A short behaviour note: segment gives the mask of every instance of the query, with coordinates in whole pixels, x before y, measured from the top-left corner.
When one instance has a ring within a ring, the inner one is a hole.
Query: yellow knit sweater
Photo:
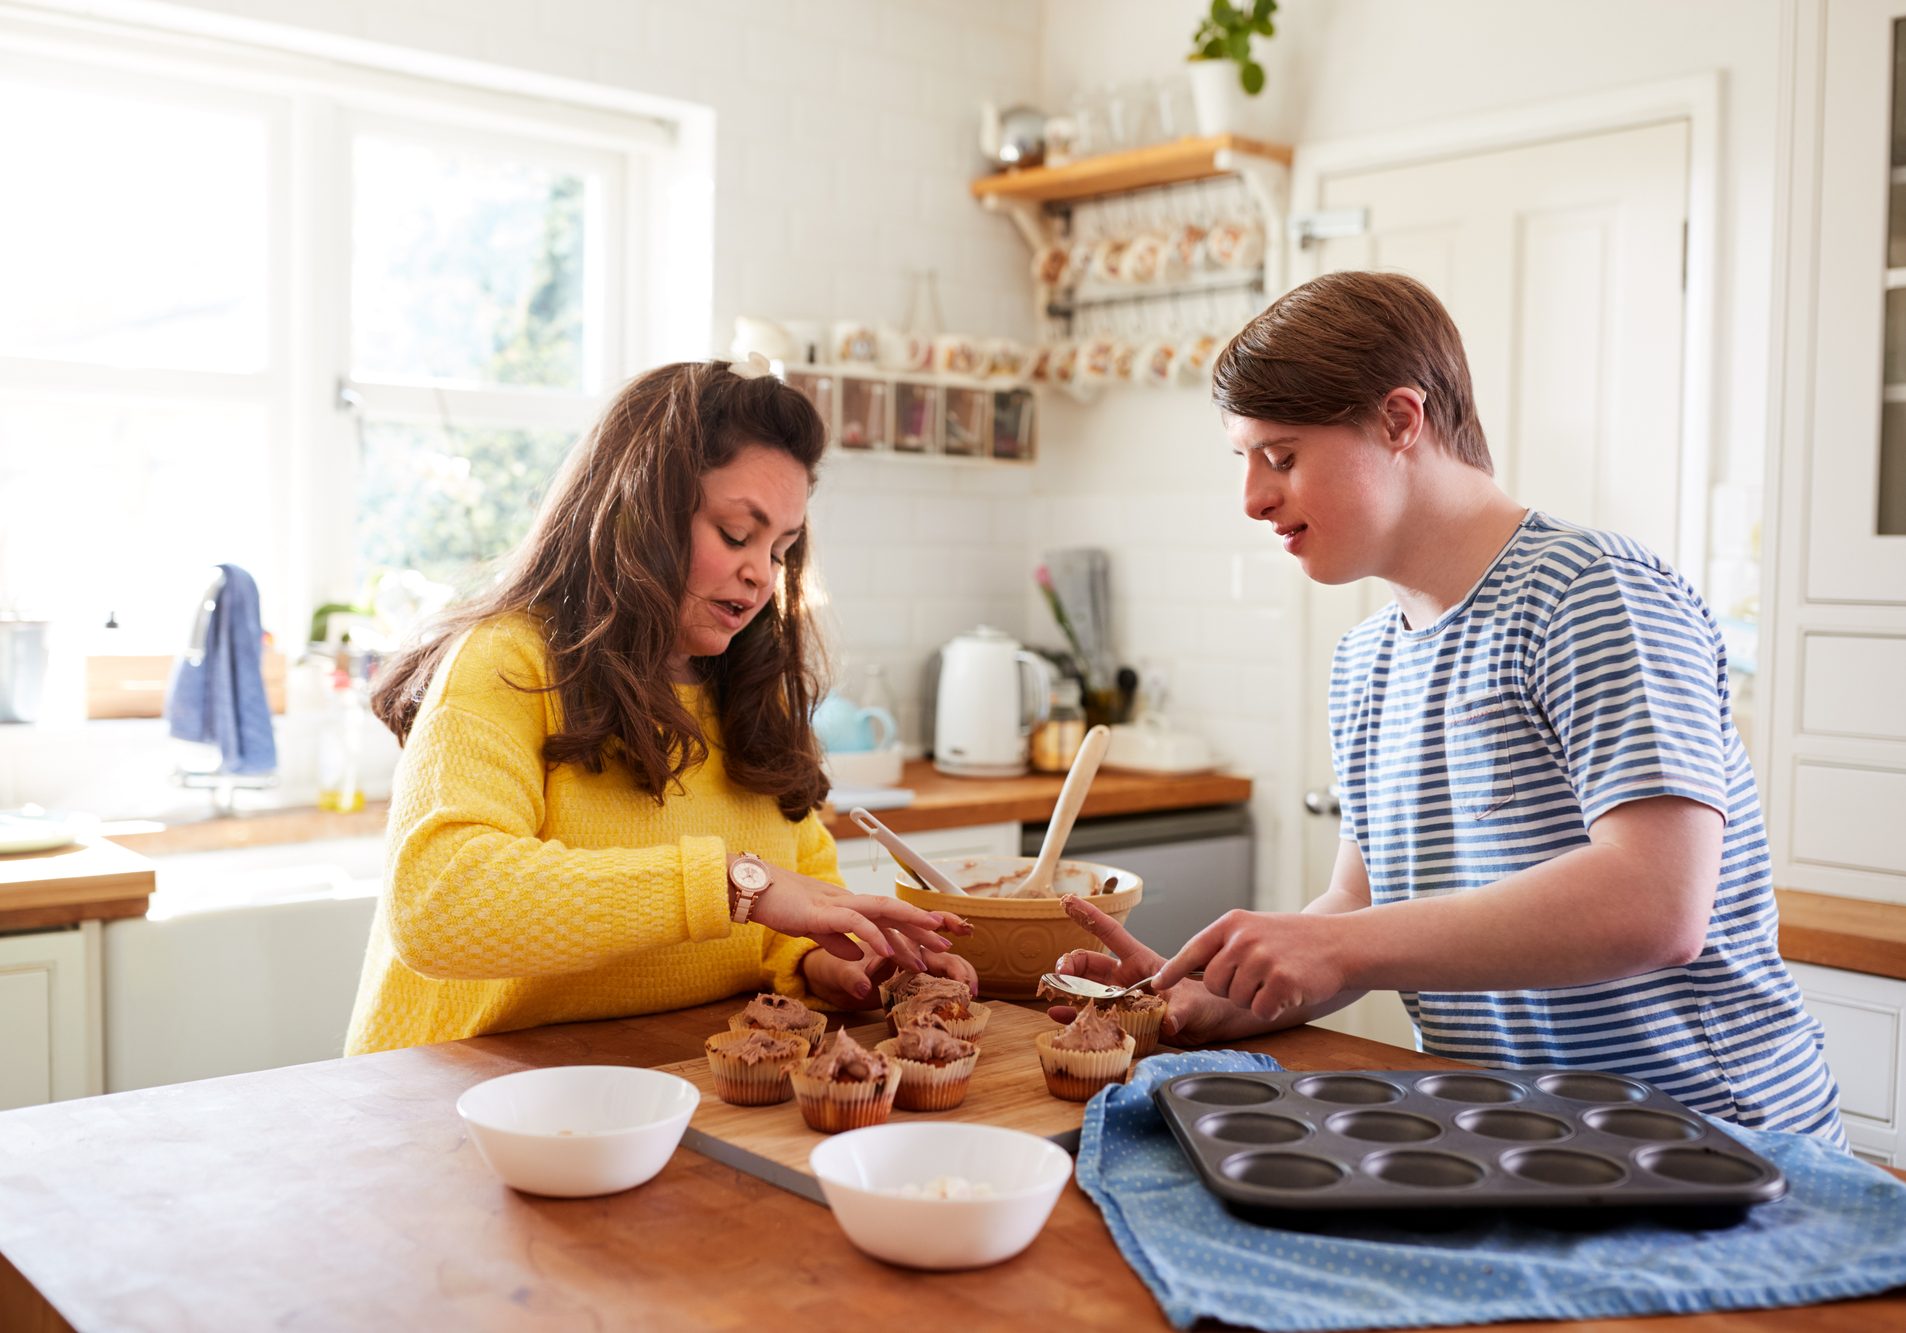
[[[724,773],[715,718],[701,689],[678,686],[711,743],[710,757],[659,805],[633,786],[627,768],[611,761],[600,775],[570,764],[545,770],[542,743],[558,723],[558,697],[505,684],[545,685],[551,677],[543,637],[535,620],[518,614],[477,625],[447,655],[432,680],[396,772],[387,838],[385,887],[375,914],[345,1051],[354,1054],[546,1024],[663,1011],[764,988],[807,999],[797,964],[813,943],[728,920],[726,853],[731,848],[839,884],[835,842],[815,814],[791,824],[770,798],[741,790]]]

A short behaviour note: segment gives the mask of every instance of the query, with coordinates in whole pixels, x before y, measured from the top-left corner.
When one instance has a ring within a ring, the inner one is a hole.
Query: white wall
[[[1614,0],[1589,9],[1552,0],[1331,0],[1323,4],[1294,0],[1279,11],[1277,37],[1258,46],[1269,80],[1248,132],[1299,148],[1716,69],[1724,73],[1715,419],[1715,526],[1709,569],[1689,572],[1725,612],[1759,586],[1751,539],[1765,454],[1776,66],[1776,0]],[[1073,542],[1116,531],[1116,610],[1123,657],[1162,660],[1174,677],[1175,714],[1195,724],[1258,781],[1259,895],[1267,905],[1296,906],[1323,887],[1290,883],[1297,810],[1298,704],[1291,697],[1304,591],[1268,533],[1239,518],[1238,477],[1210,405],[1200,392],[1111,391],[1094,408],[1042,403],[1048,451],[1038,479],[1037,523]],[[1047,0],[1040,105],[1061,110],[1079,90],[1159,77],[1181,58],[1204,5],[1198,0]]]
[[[715,238],[710,353],[725,353],[735,314],[899,324],[907,312],[914,271],[935,268],[947,329],[1026,338],[1032,333],[1024,247],[1008,225],[976,208],[966,187],[983,166],[976,146],[980,100],[1027,101],[1037,80],[1040,10],[1019,0],[825,0],[694,0],[66,0],[49,6],[302,48],[365,42],[419,59],[445,57],[601,84],[712,108],[715,119]],[[910,735],[917,738],[917,679],[928,652],[956,632],[984,620],[1024,633],[1028,574],[1021,558],[1030,469],[843,457],[830,462],[816,498],[814,524],[837,633],[834,656],[852,684],[866,660],[885,663]],[[33,735],[0,735],[0,806],[30,801],[132,817],[205,804],[165,786],[172,755],[156,725],[84,726],[66,719]],[[312,800],[308,727],[282,726],[287,782],[270,800]],[[266,626],[291,643],[298,627]]]

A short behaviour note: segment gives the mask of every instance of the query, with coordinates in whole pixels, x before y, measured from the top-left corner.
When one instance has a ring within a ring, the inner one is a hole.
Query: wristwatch
[[[742,852],[728,868],[730,916],[733,923],[744,924],[748,921],[756,900],[772,886],[773,879],[770,867],[751,852]]]

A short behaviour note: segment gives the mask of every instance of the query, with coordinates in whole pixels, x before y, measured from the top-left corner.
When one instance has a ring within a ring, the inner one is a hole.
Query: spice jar
[[[1031,738],[1031,766],[1038,772],[1067,772],[1084,738],[1086,728],[1079,683],[1072,678],[1059,678],[1053,688],[1048,716],[1033,732]]]

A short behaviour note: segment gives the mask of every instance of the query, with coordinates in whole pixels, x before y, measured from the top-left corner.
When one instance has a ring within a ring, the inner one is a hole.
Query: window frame
[[[358,441],[348,388],[372,416],[439,418],[440,391],[456,404],[450,415],[459,426],[551,427],[580,434],[613,387],[664,349],[678,351],[685,336],[705,343],[712,267],[665,263],[666,250],[706,227],[707,205],[695,205],[697,185],[712,175],[709,124],[696,108],[601,87],[359,43],[347,56],[256,44],[257,26],[209,15],[203,22],[245,33],[246,39],[140,30],[78,14],[0,13],[0,70],[60,68],[62,78],[194,104],[256,108],[267,116],[269,171],[266,367],[252,374],[120,367],[34,357],[0,356],[0,389],[104,395],[130,403],[152,398],[260,404],[266,412],[270,512],[279,533],[280,587],[265,589],[265,622],[287,646],[299,643],[312,606],[358,592],[354,542]],[[606,228],[590,239],[586,348],[583,393],[350,381],[349,370],[350,147],[353,126],[389,126],[406,136],[482,145],[532,145],[541,161],[584,163],[604,174],[599,211]]]

